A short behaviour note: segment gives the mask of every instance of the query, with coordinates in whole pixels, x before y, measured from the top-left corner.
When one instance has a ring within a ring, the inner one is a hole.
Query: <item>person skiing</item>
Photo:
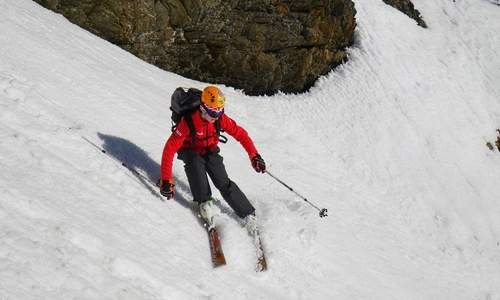
[[[198,109],[190,115],[194,126],[196,137],[194,141],[190,135],[190,127],[184,116],[166,142],[163,150],[161,164],[161,178],[159,182],[161,195],[170,200],[174,195],[174,182],[172,174],[173,158],[177,152],[177,158],[183,161],[191,192],[195,201],[199,204],[200,214],[206,222],[209,229],[214,226],[213,220],[214,214],[212,206],[213,200],[212,194],[208,179],[209,177],[224,199],[239,217],[243,219],[249,232],[257,230],[255,215],[255,209],[241,190],[228,176],[218,145],[219,137],[215,122],[219,122],[221,130],[235,138],[241,144],[248,154],[253,168],[260,173],[266,173],[266,165],[248,134],[246,130],[241,127],[232,119],[225,114],[225,97],[222,91],[214,86],[208,86],[201,92],[201,103]]]

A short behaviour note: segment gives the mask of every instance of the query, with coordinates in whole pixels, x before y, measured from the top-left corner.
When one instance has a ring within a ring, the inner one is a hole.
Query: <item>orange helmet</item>
[[[201,102],[206,106],[210,108],[223,109],[225,105],[225,97],[222,91],[218,88],[214,86],[207,86],[203,91],[201,97]]]

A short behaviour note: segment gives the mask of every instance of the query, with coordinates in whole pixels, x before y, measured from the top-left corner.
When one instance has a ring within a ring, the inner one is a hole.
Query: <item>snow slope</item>
[[[251,241],[239,221],[221,200],[218,222],[228,266],[211,269],[207,238],[195,213],[181,162],[174,163],[177,197],[165,203],[154,188],[82,139],[83,135],[106,149],[107,153],[133,167],[153,181],[157,181],[162,148],[170,133],[168,102],[171,92],[178,86],[203,88],[207,83],[193,81],[151,66],[28,0],[3,0],[0,4],[0,268],[0,299],[465,299],[500,299],[500,152],[488,149],[485,144],[496,140],[500,126],[500,35],[500,7],[496,1],[466,0],[413,1],[428,25],[427,30],[382,1],[356,0],[357,19],[356,43],[349,49],[350,61],[321,78],[308,94],[249,97],[232,88],[222,86],[227,98],[227,113],[248,131],[272,172],[315,205],[330,209],[328,218],[319,218],[316,210],[271,177],[254,172],[242,147],[233,140],[222,146],[228,172],[249,197],[257,209],[270,270],[255,274]]]

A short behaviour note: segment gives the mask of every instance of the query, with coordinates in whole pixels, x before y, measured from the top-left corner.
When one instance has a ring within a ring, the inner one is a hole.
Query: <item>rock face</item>
[[[250,95],[271,95],[277,92],[296,93],[305,91],[313,85],[318,76],[325,74],[346,59],[345,48],[353,43],[355,24],[355,8],[351,0],[156,0],[34,0],[39,4],[63,15],[72,22],[134,54],[144,60],[161,68],[195,80],[216,84],[224,84],[239,89]]]

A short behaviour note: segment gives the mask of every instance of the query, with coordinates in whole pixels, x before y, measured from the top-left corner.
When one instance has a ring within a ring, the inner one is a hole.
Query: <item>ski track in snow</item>
[[[500,157],[498,150],[490,151],[484,144],[497,140],[500,116],[500,72],[498,23],[500,12],[497,0],[413,1],[429,27],[424,29],[397,10],[380,1],[356,0],[357,18],[356,43],[348,49],[349,61],[319,79],[312,91],[299,95],[278,94],[272,97],[248,97],[233,88],[222,87],[228,99],[226,112],[249,132],[272,173],[320,208],[328,207],[329,217],[319,219],[317,210],[269,176],[254,172],[243,149],[233,139],[221,147],[230,177],[242,188],[256,208],[270,270],[255,274],[253,244],[240,221],[223,201],[216,202],[220,235],[228,265],[212,270],[206,234],[197,215],[197,207],[191,200],[182,164],[177,160],[174,165],[177,194],[173,200],[163,201],[156,188],[119,165],[80,137],[85,136],[153,182],[158,178],[161,149],[170,132],[168,104],[170,93],[178,86],[203,88],[204,84],[156,69],[28,0],[6,0],[0,13],[0,185],[0,299],[500,299],[499,195]]]

